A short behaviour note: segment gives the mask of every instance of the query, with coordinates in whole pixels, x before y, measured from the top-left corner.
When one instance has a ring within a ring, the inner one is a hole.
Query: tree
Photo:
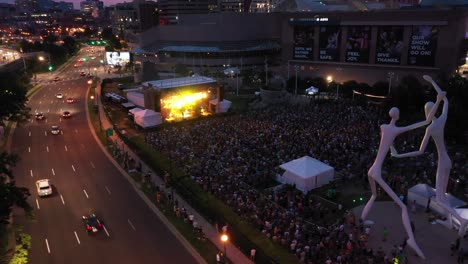
[[[0,87],[3,87],[0,91],[0,125],[4,125],[4,121],[14,121],[20,124],[27,121],[30,117],[29,112],[30,109],[26,107],[27,98],[26,95],[26,86],[28,82],[25,75],[20,76],[16,74],[1,72],[0,75]],[[27,197],[29,196],[29,192],[26,188],[16,187],[13,175],[11,168],[16,165],[18,158],[16,155],[2,151],[0,155],[0,224],[4,224],[7,222],[13,206],[17,206],[26,210],[29,211],[31,208],[27,202]]]
[[[0,90],[0,126],[3,126],[5,121],[12,121],[22,123],[26,122],[30,117],[29,113],[30,109],[26,106],[27,99],[26,94],[27,90],[27,86],[29,83],[28,77],[24,75],[19,75],[6,72],[0,72],[0,87],[3,87]]]

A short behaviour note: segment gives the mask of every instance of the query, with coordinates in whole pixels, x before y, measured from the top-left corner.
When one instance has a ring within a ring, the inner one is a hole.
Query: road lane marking
[[[39,203],[37,198],[36,197],[36,202],[38,210],[40,209]]]
[[[47,145],[46,148],[47,152],[49,152],[49,149]]]
[[[62,122],[62,120],[63,119],[59,118],[59,122]]]
[[[47,248],[48,253],[50,254],[51,252],[47,238],[45,240]]]
[[[72,165],[72,168],[75,173],[76,171],[74,165]]]
[[[60,131],[61,135],[63,135],[63,131],[62,130]]]
[[[109,190],[107,186],[105,186],[105,188],[109,195],[111,195],[111,191]]]
[[[52,169],[52,173],[55,177],[55,172],[53,168]]]
[[[34,121],[34,119],[31,119],[31,123],[35,122]]]
[[[47,136],[47,131],[43,131],[45,132],[45,136]]]
[[[61,199],[63,204],[65,205],[64,199],[62,195],[60,195]]]
[[[67,146],[65,146],[65,151],[68,151]]]
[[[47,123],[48,120],[46,118],[45,122]]]
[[[47,111],[49,114],[50,110],[50,109],[48,109]]]
[[[95,169],[95,166],[92,161],[90,163],[93,169],[94,167]]]
[[[80,241],[78,236],[75,230],[74,233],[77,240],[78,244],[80,244]]]
[[[31,131],[29,131],[29,137],[31,137]]]
[[[31,148],[29,147],[28,146],[28,151],[31,152]]]
[[[33,171],[31,169],[30,172],[31,177],[33,177]]]
[[[80,147],[85,148],[85,145],[83,144],[80,145],[82,146]]]
[[[128,219],[127,219],[129,224],[132,228],[135,232],[136,230],[134,226],[130,220]]]
[[[104,230],[108,237],[110,237],[110,236],[104,224],[103,226]]]
[[[42,101],[39,101],[39,103],[40,105]]]
[[[85,189],[83,189],[83,191],[86,197],[89,199],[89,197]]]
[[[75,129],[75,133],[78,133],[78,131],[79,130]]]

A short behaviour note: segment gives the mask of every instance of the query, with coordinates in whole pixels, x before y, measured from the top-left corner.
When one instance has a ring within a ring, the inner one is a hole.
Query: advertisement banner
[[[339,47],[340,27],[336,26],[320,26],[319,39],[319,60],[324,61],[339,61]]]
[[[123,66],[126,64],[130,62],[130,53],[128,52],[106,52],[106,56],[107,64],[117,66]]]
[[[412,30],[412,35],[410,39],[408,54],[408,65],[434,67],[434,61],[437,45],[437,40],[438,36],[439,28],[435,26],[414,26]]]
[[[370,50],[369,46],[371,41],[371,26],[351,26],[348,27],[346,47],[346,56],[345,58],[346,62],[359,63],[369,63],[369,58]]]
[[[294,45],[293,58],[299,60],[313,60],[314,33],[314,26],[310,26],[296,25],[294,28]]]
[[[401,64],[401,54],[403,46],[403,26],[380,26],[378,29],[377,43],[376,62],[378,64],[388,64],[397,65]]]

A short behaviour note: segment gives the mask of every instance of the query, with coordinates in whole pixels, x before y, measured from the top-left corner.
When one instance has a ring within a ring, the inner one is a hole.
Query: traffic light
[[[54,67],[51,65],[49,65],[48,69],[49,71],[53,71]]]
[[[82,61],[85,61],[86,63],[87,59],[86,57],[82,57]]]

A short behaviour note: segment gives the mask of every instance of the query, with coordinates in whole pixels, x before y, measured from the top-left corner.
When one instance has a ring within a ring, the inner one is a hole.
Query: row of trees
[[[29,113],[30,109],[26,106],[27,98],[26,94],[29,83],[29,79],[24,74],[20,75],[14,73],[0,72],[0,97],[0,125],[5,129],[7,122],[16,122],[20,125],[26,122],[30,117]],[[29,212],[31,208],[27,202],[27,198],[30,194],[28,189],[16,186],[16,184],[12,170],[20,158],[16,154],[9,153],[5,150],[1,150],[0,155],[0,224],[3,228],[8,222],[9,218],[13,206],[17,206],[24,209]]]

